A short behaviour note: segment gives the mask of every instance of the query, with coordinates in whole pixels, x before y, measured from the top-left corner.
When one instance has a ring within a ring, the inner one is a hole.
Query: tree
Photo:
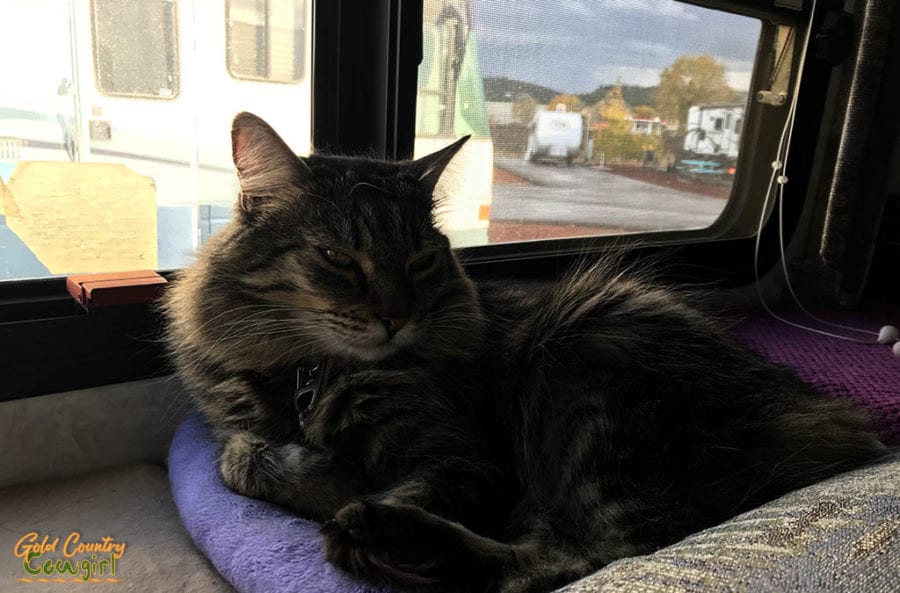
[[[640,105],[633,108],[632,112],[634,117],[638,118],[647,119],[653,119],[656,115],[656,111],[653,107],[646,105]]]
[[[678,122],[680,133],[686,133],[687,115],[689,106],[717,102],[730,102],[736,99],[738,93],[728,86],[724,65],[711,56],[703,54],[698,56],[682,55],[660,73],[660,82],[657,97],[657,108],[661,117]]]
[[[601,124],[594,134],[595,146],[595,154],[602,153],[606,161],[643,161],[648,153],[658,153],[662,147],[661,137],[632,133],[631,110],[624,99],[621,85],[617,84],[593,107],[593,111],[600,116]]]
[[[566,105],[566,111],[578,113],[582,108],[582,102],[577,96],[564,93],[562,93],[553,98],[548,104],[547,109],[550,111],[554,111],[557,109],[557,105],[562,104]]]
[[[595,110],[601,119],[613,122],[624,122],[628,115],[630,115],[630,110],[624,99],[621,85],[617,83],[595,106]]]
[[[512,120],[517,123],[529,123],[533,119],[537,106],[537,102],[528,93],[522,93],[517,96],[511,107],[511,112]]]

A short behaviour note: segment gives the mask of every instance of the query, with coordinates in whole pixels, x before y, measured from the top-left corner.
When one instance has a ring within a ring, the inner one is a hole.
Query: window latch
[[[158,300],[161,296],[168,281],[153,270],[71,276],[67,278],[67,289],[70,295],[81,305],[86,308],[104,307],[108,306],[147,303]]]

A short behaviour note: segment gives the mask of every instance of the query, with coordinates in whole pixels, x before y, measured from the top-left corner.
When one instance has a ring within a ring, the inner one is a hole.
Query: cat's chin
[[[361,346],[348,345],[346,351],[354,357],[367,362],[371,362],[384,359],[398,352],[402,346],[393,340],[378,344]]]
[[[337,345],[340,353],[362,361],[371,362],[382,360],[395,354],[417,341],[419,334],[415,327],[409,326],[404,328],[394,336],[390,337],[384,332],[373,332],[369,340],[347,341],[341,340]]]

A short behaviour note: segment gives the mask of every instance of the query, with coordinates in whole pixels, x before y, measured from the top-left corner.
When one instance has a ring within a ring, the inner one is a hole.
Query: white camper
[[[298,154],[310,151],[310,30],[312,2],[308,0],[217,0],[32,0],[0,3],[0,55],[5,56],[0,96],[0,183],[9,184],[18,166],[39,160],[66,163],[119,163],[152,181],[158,215],[147,228],[158,238],[158,257],[145,265],[160,268],[179,267],[190,261],[193,249],[229,220],[238,188],[231,157],[230,123],[236,113],[247,109],[265,118]],[[426,60],[420,70],[420,99],[416,112],[417,121],[448,120],[450,129],[417,129],[416,156],[441,148],[463,133],[475,135],[456,160],[461,171],[457,197],[438,213],[444,229],[458,246],[487,243],[493,152],[481,95],[459,99],[472,87],[457,83],[446,63],[460,63],[463,74],[480,83],[481,75],[470,27],[451,35],[443,30],[469,13],[469,0],[426,0],[424,7]],[[127,233],[111,223],[108,233],[109,245],[118,245]],[[27,274],[41,276],[63,267],[45,262]],[[443,103],[463,105],[447,118]],[[127,204],[134,198],[126,190],[116,203]],[[133,263],[117,261],[110,264],[124,270]],[[0,199],[0,230],[6,224]],[[19,231],[25,249],[33,249]],[[46,230],[63,236],[60,228]],[[0,279],[4,263],[0,252]]]
[[[710,157],[716,160],[722,160],[733,161],[737,159],[740,146],[740,141],[744,110],[744,104],[709,104],[691,106],[688,111],[687,128],[683,146],[684,150],[695,155]]]
[[[564,105],[559,105],[562,109],[554,111],[538,110],[529,126],[529,131],[525,159],[533,162],[538,159],[551,159],[564,160],[568,165],[581,149],[583,134],[583,119],[580,113],[567,112]]]

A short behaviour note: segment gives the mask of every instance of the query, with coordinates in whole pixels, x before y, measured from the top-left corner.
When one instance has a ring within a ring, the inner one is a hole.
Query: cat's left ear
[[[469,139],[471,135],[466,135],[448,146],[438,151],[416,160],[411,165],[412,172],[425,187],[430,191],[434,190],[447,166],[456,154]]]

